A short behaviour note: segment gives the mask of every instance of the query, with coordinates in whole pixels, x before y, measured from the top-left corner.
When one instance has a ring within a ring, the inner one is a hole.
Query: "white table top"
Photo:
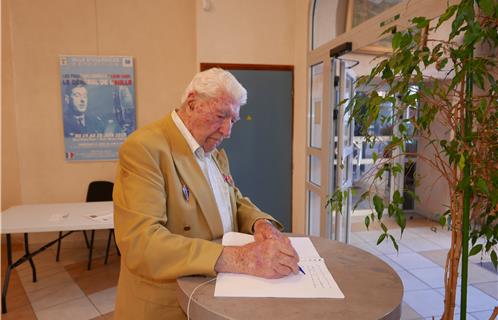
[[[92,230],[101,229],[110,229],[114,228],[113,219],[113,204],[111,200],[108,202],[92,202],[70,203],[42,204],[13,206],[2,212],[0,216],[1,234],[18,233],[47,232],[56,231]]]

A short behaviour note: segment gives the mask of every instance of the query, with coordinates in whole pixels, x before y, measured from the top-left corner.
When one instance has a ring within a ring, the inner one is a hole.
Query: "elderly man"
[[[230,73],[221,69],[210,69],[196,75],[186,90],[180,107],[164,118],[133,133],[122,146],[114,191],[114,206],[116,238],[122,254],[115,315],[115,319],[184,319],[185,315],[177,304],[175,290],[175,278],[187,275],[200,274],[213,276],[218,272],[243,273],[268,278],[277,278],[298,272],[298,257],[287,238],[276,229],[282,226],[269,215],[260,211],[249,199],[244,197],[235,186],[230,174],[226,154],[216,149],[222,140],[229,137],[233,125],[239,118],[239,108],[246,102],[247,92]],[[225,247],[210,240],[220,238],[229,230],[254,234],[256,242],[240,247]]]

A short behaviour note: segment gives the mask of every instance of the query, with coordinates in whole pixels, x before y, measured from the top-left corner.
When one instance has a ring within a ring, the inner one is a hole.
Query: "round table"
[[[288,320],[297,319],[342,319],[346,320],[375,319],[400,319],[403,293],[403,285],[398,275],[390,266],[380,259],[369,253],[353,246],[319,237],[309,237],[324,261],[345,297],[344,299],[250,298],[214,297],[215,281],[205,284],[197,289],[192,299],[190,307],[190,318],[206,320],[231,319],[284,319]],[[177,279],[177,298],[182,309],[187,312],[188,299],[193,290],[200,284],[212,278],[201,276],[190,276]]]

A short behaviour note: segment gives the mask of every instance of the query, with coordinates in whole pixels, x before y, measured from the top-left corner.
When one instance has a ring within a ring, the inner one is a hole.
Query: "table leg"
[[[92,257],[93,248],[94,240],[95,230],[92,230],[91,235],[90,243],[89,254],[88,267],[87,267],[89,271],[91,269]]]
[[[106,264],[108,263],[108,259],[110,244],[112,240],[112,230],[109,230],[108,234],[108,238],[106,248],[105,259],[104,264]]]
[[[57,245],[56,262],[58,262],[59,261],[60,253],[61,242],[62,232],[59,232],[59,235]]]
[[[24,233],[25,254],[28,258],[28,260],[32,269],[32,272],[33,282],[36,282],[37,280],[36,273],[36,269],[32,259],[32,256],[29,251],[28,233]]]
[[[8,264],[4,280],[4,284],[2,290],[2,301],[1,299],[2,307],[2,312],[4,315],[7,311],[7,307],[6,298],[8,286],[9,285],[10,275],[12,268],[12,262],[11,235],[6,233],[7,258],[8,262]]]
[[[74,231],[70,231],[64,234],[59,238],[52,241],[41,247],[33,252],[30,252],[29,249],[28,234],[26,232],[24,235],[25,250],[25,254],[15,262],[12,261],[11,236],[10,234],[6,234],[7,243],[7,256],[8,264],[5,276],[4,283],[2,290],[2,313],[6,313],[7,309],[6,296],[10,278],[11,271],[18,266],[27,261],[29,261],[33,272],[33,282],[36,282],[36,269],[33,262],[32,257],[42,252],[59,241],[72,233]]]

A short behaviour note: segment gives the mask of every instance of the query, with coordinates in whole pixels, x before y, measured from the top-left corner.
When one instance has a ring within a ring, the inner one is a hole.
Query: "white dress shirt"
[[[205,153],[203,148],[198,143],[186,127],[181,119],[175,111],[172,111],[172,119],[185,139],[212,189],[220,215],[223,226],[224,232],[225,233],[233,231],[233,223],[229,191],[228,185],[212,157],[211,153]]]

